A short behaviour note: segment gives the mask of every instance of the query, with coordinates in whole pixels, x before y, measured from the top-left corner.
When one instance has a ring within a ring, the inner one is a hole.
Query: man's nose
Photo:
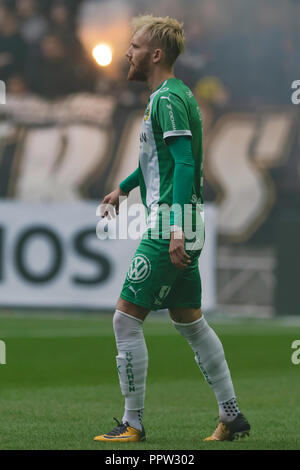
[[[132,58],[131,49],[129,48],[126,53],[125,55],[128,60],[130,60],[131,56]]]

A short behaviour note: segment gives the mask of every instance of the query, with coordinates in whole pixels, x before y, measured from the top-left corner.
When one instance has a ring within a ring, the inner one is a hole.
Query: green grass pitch
[[[248,418],[252,427],[251,438],[244,441],[220,443],[205,443],[202,439],[211,434],[217,423],[215,419],[218,412],[213,392],[204,380],[197,366],[190,348],[164,315],[151,314],[145,323],[144,330],[149,353],[149,362],[144,419],[147,442],[126,444],[99,443],[92,441],[95,435],[111,430],[115,424],[112,417],[122,418],[123,398],[120,393],[115,360],[116,352],[112,326],[112,314],[92,315],[6,314],[0,316],[0,339],[6,341],[7,365],[0,365],[0,406],[1,428],[0,449],[124,449],[128,450],[145,449],[157,450],[204,449],[300,449],[300,366],[291,363],[291,344],[296,339],[300,339],[300,323],[290,326],[279,320],[269,321],[265,320],[213,321],[216,317],[205,316],[222,339],[241,410]]]

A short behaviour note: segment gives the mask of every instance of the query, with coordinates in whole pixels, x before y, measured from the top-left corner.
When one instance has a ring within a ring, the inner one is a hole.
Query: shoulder
[[[172,107],[172,108],[176,109],[181,107],[185,108],[187,103],[186,103],[184,95],[183,95],[175,90],[168,89],[168,87],[165,87],[165,89],[160,90],[154,98],[153,103],[154,108],[158,111],[163,109]]]
[[[193,93],[190,88],[186,85],[179,79],[174,79],[176,80],[171,80],[167,82],[165,86],[160,89],[155,96],[153,103],[156,105],[158,105],[164,101],[167,102],[169,101],[172,105],[179,106],[183,106],[188,109],[191,100],[195,99]]]

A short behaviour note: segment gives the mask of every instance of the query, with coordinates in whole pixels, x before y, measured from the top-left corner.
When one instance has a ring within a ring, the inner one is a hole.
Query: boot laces
[[[127,422],[124,423],[120,422],[114,417],[113,419],[117,422],[117,426],[114,428],[108,433],[105,435],[112,436],[116,436],[125,433],[129,425],[129,423]]]

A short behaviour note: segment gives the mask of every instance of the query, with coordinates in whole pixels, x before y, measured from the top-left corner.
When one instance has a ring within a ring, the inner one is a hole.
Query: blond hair
[[[165,60],[168,65],[172,66],[177,58],[185,49],[185,39],[183,27],[183,23],[179,23],[176,19],[168,16],[164,17],[155,17],[152,15],[148,14],[139,16],[132,18],[132,29],[134,34],[143,27],[149,35],[149,42],[152,47],[159,46],[165,51]]]

